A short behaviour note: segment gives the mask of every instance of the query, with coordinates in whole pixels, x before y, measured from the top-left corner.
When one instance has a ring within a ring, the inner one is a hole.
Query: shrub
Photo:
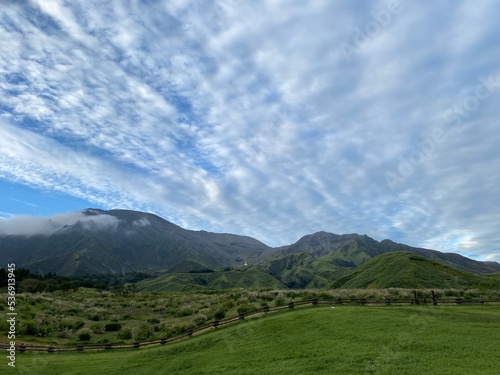
[[[110,331],[119,331],[121,328],[121,323],[117,322],[111,322],[113,323],[109,323],[105,324],[104,329],[104,330],[109,332]]]
[[[124,329],[124,330],[118,333],[117,336],[118,339],[127,340],[132,338],[132,331],[129,329]]]
[[[214,317],[215,320],[221,320],[225,318],[226,314],[224,310],[217,310],[219,311],[215,312]]]
[[[238,314],[243,314],[251,311],[256,310],[256,307],[254,305],[250,304],[246,304],[238,307],[237,310]]]
[[[103,326],[100,324],[93,324],[91,328],[92,332],[95,334],[102,334],[104,333]]]
[[[97,314],[92,314],[88,316],[88,319],[94,321],[98,321],[100,320],[100,316]]]
[[[135,339],[138,341],[144,340],[149,338],[152,334],[153,333],[150,327],[150,326],[143,324],[136,330],[135,335]]]
[[[276,306],[283,306],[285,304],[285,300],[282,298],[278,298],[274,301]]]
[[[78,340],[81,341],[90,341],[91,337],[90,333],[86,332],[80,332],[82,333],[78,334]]]
[[[197,314],[194,318],[194,323],[198,326],[200,326],[204,324],[207,320],[207,316],[203,314]]]
[[[23,333],[27,335],[37,335],[39,331],[38,329],[38,325],[33,321],[32,320],[28,320],[24,322],[24,325],[22,321],[21,322],[20,333]]]

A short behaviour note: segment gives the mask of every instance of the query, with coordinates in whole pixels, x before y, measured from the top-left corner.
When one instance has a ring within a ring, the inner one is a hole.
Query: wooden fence
[[[359,298],[340,298],[329,300],[312,299],[312,300],[289,302],[288,304],[273,307],[265,306],[258,309],[240,314],[236,316],[214,321],[197,327],[172,337],[152,340],[134,342],[130,344],[94,344],[70,346],[37,345],[19,344],[15,345],[18,352],[33,351],[57,352],[80,351],[110,350],[115,349],[136,349],[143,347],[154,345],[162,345],[188,338],[195,334],[212,329],[232,324],[253,315],[260,314],[266,314],[272,312],[289,309],[306,305],[318,305],[322,304],[333,305],[347,304],[370,305],[393,305],[410,304],[414,305],[429,304],[433,305],[444,304],[471,304],[500,303],[500,299],[466,299],[454,297],[446,298],[437,298],[432,292],[432,297],[418,297],[417,293],[413,291],[413,298],[391,298],[381,299]],[[0,344],[0,350],[8,349],[10,345]]]

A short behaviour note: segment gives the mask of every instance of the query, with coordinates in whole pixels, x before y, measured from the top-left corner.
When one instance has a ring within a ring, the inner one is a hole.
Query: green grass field
[[[496,305],[454,306],[338,306],[333,309],[329,306],[299,308],[241,322],[225,328],[221,328],[172,344],[148,348],[88,353],[18,353],[15,373],[32,375],[39,374],[97,374],[115,375],[122,374],[232,374],[236,375],[253,374],[465,374],[498,374],[500,363],[500,307]]]

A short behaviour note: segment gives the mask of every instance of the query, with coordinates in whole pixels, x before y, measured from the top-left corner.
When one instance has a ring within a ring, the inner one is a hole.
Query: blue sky
[[[189,1],[39,1],[5,1],[0,11],[0,226],[19,215],[49,216],[91,207],[136,209],[152,212],[186,228],[250,235],[274,247],[294,242],[303,235],[322,230],[338,233],[363,233],[379,240],[386,238],[416,246],[455,252],[477,259],[500,261],[500,173],[499,122],[500,52],[498,48],[500,1],[439,1],[431,3],[410,1],[309,1],[307,7],[300,1],[245,1],[241,0]]]

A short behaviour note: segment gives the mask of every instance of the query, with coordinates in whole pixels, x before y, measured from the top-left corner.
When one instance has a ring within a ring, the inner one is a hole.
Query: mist
[[[81,211],[72,213],[60,214],[48,217],[40,216],[28,216],[24,215],[14,216],[8,219],[0,218],[0,235],[24,235],[28,236],[35,235],[50,235],[66,226],[71,226],[79,222],[90,228],[94,226],[103,229],[116,229],[120,221],[116,218],[110,215],[103,214],[95,215],[86,215]]]

